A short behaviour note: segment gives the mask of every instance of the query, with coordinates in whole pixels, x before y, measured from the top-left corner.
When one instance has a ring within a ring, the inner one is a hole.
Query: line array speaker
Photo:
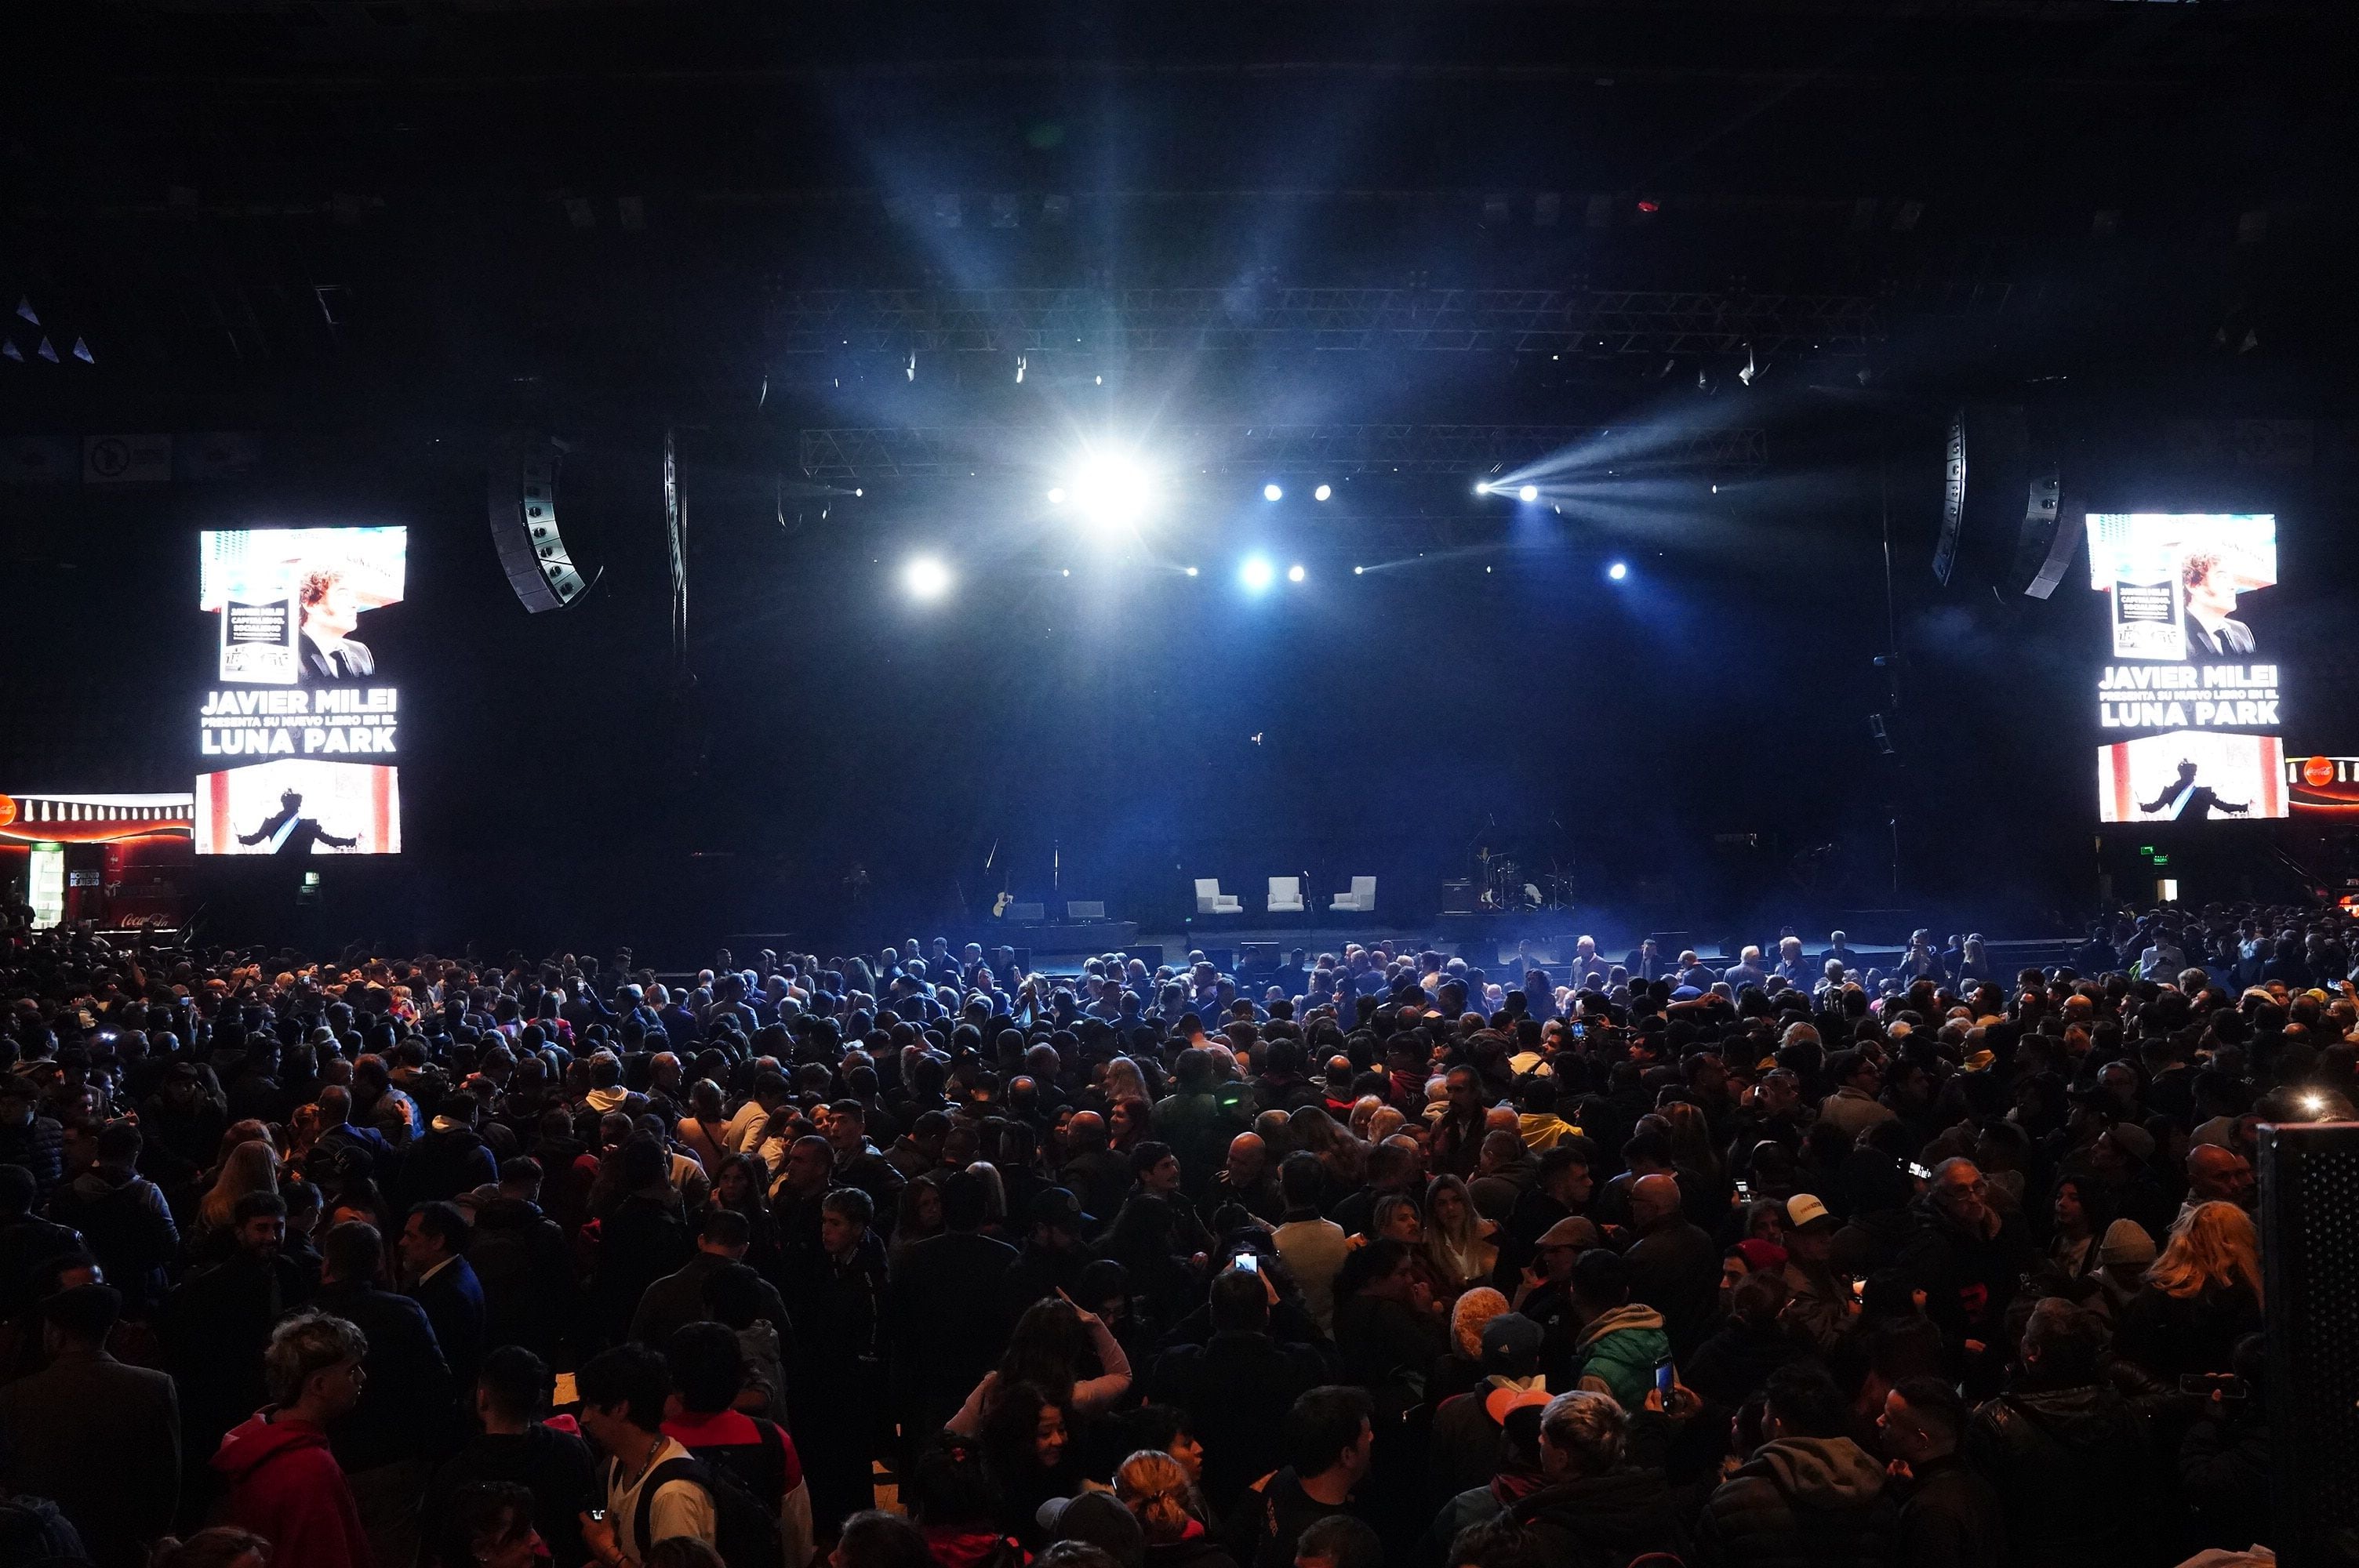
[[[585,592],[587,585],[560,536],[556,500],[561,453],[560,444],[547,437],[508,435],[495,441],[489,468],[488,507],[490,525],[504,572],[523,606],[534,614],[563,608]]]

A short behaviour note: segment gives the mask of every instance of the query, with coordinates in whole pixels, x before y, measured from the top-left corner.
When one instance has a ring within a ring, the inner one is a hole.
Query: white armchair
[[[1194,879],[1197,912],[1201,915],[1241,914],[1243,911],[1241,897],[1222,893],[1217,879]]]
[[[1266,911],[1271,914],[1304,913],[1305,907],[1301,879],[1291,877],[1269,877]]]
[[[1373,876],[1353,876],[1349,892],[1336,895],[1331,903],[1331,910],[1337,912],[1374,913],[1375,906],[1376,878]]]

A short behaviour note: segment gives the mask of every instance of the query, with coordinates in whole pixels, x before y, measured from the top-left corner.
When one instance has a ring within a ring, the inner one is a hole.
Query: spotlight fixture
[[[1046,497],[1051,505],[1062,505],[1067,498],[1066,492],[1060,487],[1049,489]]]
[[[1305,567],[1299,562],[1290,566],[1287,575],[1289,581],[1295,583],[1299,583],[1305,580],[1306,571]]]
[[[946,566],[938,558],[929,556],[920,556],[910,559],[904,570],[904,583],[908,592],[919,600],[932,600],[941,597],[951,586],[951,577]]]
[[[1322,483],[1314,490],[1314,500],[1321,503],[1324,503],[1330,500],[1332,494],[1332,490],[1330,485]]]
[[[1185,575],[1190,578],[1196,578],[1199,574],[1199,568],[1193,565],[1184,568]]]
[[[1488,481],[1478,481],[1474,488],[1474,492],[1479,495],[1489,494],[1492,488]]]
[[[1517,492],[1519,500],[1527,503],[1538,501],[1539,492],[1537,485],[1527,483],[1520,488]]]
[[[1275,502],[1281,500],[1283,495],[1282,487],[1274,481],[1265,484],[1262,492],[1265,501]]]
[[[1354,575],[1364,575],[1366,569],[1364,565],[1356,565],[1353,568]]]
[[[1240,570],[1240,580],[1245,588],[1251,592],[1259,593],[1269,589],[1275,579],[1275,568],[1266,557],[1256,555],[1248,557],[1243,562]]]
[[[1620,581],[1626,579],[1628,571],[1625,562],[1614,561],[1609,566],[1607,574],[1612,580]]]
[[[1135,463],[1120,457],[1093,458],[1069,482],[1065,492],[1090,530],[1111,538],[1134,527],[1150,507],[1153,491],[1148,476]]]

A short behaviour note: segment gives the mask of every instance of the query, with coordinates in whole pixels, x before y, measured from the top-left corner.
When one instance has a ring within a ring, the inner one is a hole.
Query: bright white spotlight
[[[1609,566],[1607,575],[1614,581],[1624,580],[1629,572],[1625,563],[1616,560]]]
[[[1527,483],[1522,486],[1517,492],[1519,499],[1527,503],[1536,502],[1538,497],[1538,489],[1536,485]]]
[[[929,556],[920,556],[909,560],[904,571],[904,582],[908,593],[920,600],[934,600],[944,594],[951,584],[951,575],[940,559]]]
[[[1282,499],[1283,490],[1277,483],[1271,482],[1266,484],[1262,492],[1266,501],[1276,502]]]
[[[1475,494],[1486,494],[1490,492],[1491,486],[1488,481],[1478,481],[1474,488]]]
[[[1199,576],[1199,568],[1193,565],[1184,568],[1186,577],[1193,578]]]
[[[1071,500],[1092,530],[1110,536],[1134,527],[1149,508],[1153,490],[1147,475],[1136,464],[1119,457],[1101,457],[1091,460],[1066,487]]]
[[[1289,567],[1287,576],[1289,581],[1295,583],[1299,583],[1305,580],[1306,571],[1303,565],[1297,563]]]
[[[1314,490],[1314,500],[1321,503],[1324,503],[1330,500],[1332,494],[1332,490],[1330,485],[1322,483]]]
[[[1264,592],[1273,585],[1276,574],[1273,565],[1266,557],[1257,555],[1246,557],[1240,568],[1240,581],[1248,590],[1256,593]]]
[[[1366,569],[1364,565],[1354,565],[1353,569],[1354,575],[1364,575]]]
[[[1067,499],[1066,492],[1061,487],[1050,489],[1047,493],[1047,499],[1053,505],[1062,505]]]

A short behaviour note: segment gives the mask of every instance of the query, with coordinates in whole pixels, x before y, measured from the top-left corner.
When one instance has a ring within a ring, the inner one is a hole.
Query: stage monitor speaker
[[[1440,914],[1473,914],[1478,909],[1478,897],[1475,883],[1470,879],[1445,880],[1441,884]]]
[[[1970,404],[1954,412],[1948,433],[1942,515],[1932,568],[1938,581],[1977,589],[1987,580],[2004,590],[2046,600],[2068,570],[2078,540],[2075,532],[2060,526],[2060,465],[2054,442],[2035,432],[2023,406]]]
[[[2258,1141],[2260,1240],[2265,1270],[2266,1404],[2270,1433],[2272,1532],[2267,1537],[2283,1568],[2359,1564],[2359,1123],[2265,1125]]]
[[[1044,924],[1046,919],[1046,904],[1042,903],[1010,903],[1004,916],[1009,924],[1020,925],[1034,925]]]
[[[1160,944],[1133,945],[1125,949],[1126,956],[1145,965],[1150,976],[1164,964],[1164,948]]]
[[[561,446],[546,436],[510,435],[495,441],[489,467],[488,508],[490,525],[502,567],[518,600],[530,613],[563,609],[588,588],[560,533],[556,504]]]
[[[1244,942],[1237,946],[1238,974],[1275,972],[1281,961],[1281,944],[1275,942]]]
[[[1222,974],[1234,974],[1233,960],[1234,956],[1231,949],[1224,947],[1203,947],[1195,950],[1202,952],[1206,961],[1212,965],[1216,972]]]

